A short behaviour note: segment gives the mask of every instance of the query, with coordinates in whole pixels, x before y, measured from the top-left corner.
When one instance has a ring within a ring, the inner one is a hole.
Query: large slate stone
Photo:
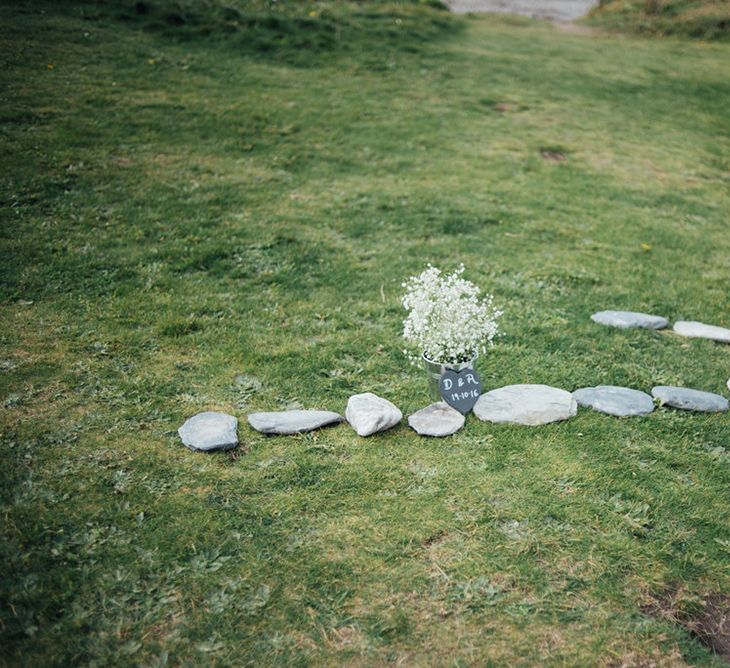
[[[622,328],[635,328],[662,329],[668,326],[668,321],[666,318],[659,316],[630,311],[621,311],[608,310],[595,313],[590,317],[593,321],[600,324]]]
[[[340,422],[344,419],[337,413],[329,411],[307,410],[288,410],[289,411],[251,413],[248,417],[248,421],[251,427],[260,432],[266,434],[289,435],[311,431],[321,427]]]
[[[544,385],[530,384],[517,384],[496,389],[481,395],[474,408],[474,414],[481,420],[497,423],[513,423],[533,426],[546,424],[575,416],[577,411],[577,401],[568,391]]]
[[[572,393],[579,405],[591,408],[599,412],[619,417],[637,416],[651,414],[654,409],[654,403],[651,396],[641,391],[617,386],[597,386],[578,389]]]
[[[708,392],[692,389],[670,386],[657,386],[652,389],[652,395],[659,400],[662,405],[666,405],[685,410],[709,412],[720,412],[727,411],[730,404],[726,398],[720,395]]]
[[[184,444],[192,450],[197,451],[226,450],[234,448],[238,444],[237,431],[238,420],[233,416],[220,412],[202,412],[190,418],[178,429],[178,433]]]
[[[694,338],[706,338],[725,343],[730,343],[730,329],[725,328],[694,321],[679,321],[674,324],[673,330],[678,334],[682,336]]]
[[[412,414],[408,419],[409,425],[420,435],[438,437],[442,437],[454,434],[462,428],[465,422],[465,418],[463,414],[442,401],[433,404]]]
[[[402,412],[391,402],[372,393],[369,392],[351,396],[348,401],[346,411],[346,418],[357,434],[364,437],[390,428],[399,423],[402,418]]]

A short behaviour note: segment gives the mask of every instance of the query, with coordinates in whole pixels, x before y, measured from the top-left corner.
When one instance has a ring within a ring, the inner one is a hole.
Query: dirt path
[[[444,0],[454,13],[486,12],[495,12],[520,14],[533,17],[555,21],[571,21],[583,16],[593,7],[598,4],[598,0]]]

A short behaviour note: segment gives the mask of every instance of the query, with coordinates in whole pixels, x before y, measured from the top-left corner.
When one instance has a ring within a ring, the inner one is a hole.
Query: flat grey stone
[[[679,409],[708,412],[720,412],[727,411],[730,403],[727,399],[720,395],[712,393],[691,389],[672,386],[657,386],[652,389],[652,395],[659,400],[662,405],[668,405]]]
[[[399,423],[402,418],[402,412],[391,402],[372,393],[369,392],[351,396],[348,401],[345,415],[347,420],[359,436],[366,436],[389,429]]]
[[[443,401],[432,404],[408,417],[408,424],[420,435],[438,437],[442,437],[454,434],[462,428],[465,422],[465,418],[463,414],[453,408]]]
[[[591,316],[591,320],[600,324],[622,328],[633,328],[662,329],[668,326],[668,320],[664,317],[629,311],[619,311],[608,310],[595,313]]]
[[[236,431],[238,422],[237,418],[221,412],[202,412],[190,418],[178,429],[178,433],[184,444],[192,450],[208,451],[220,449],[227,450],[236,447],[238,440]]]
[[[251,413],[248,417],[248,421],[251,427],[260,432],[266,434],[289,435],[311,431],[321,427],[340,422],[344,419],[336,412],[313,410],[287,410],[289,411]]]
[[[673,330],[678,334],[682,336],[694,338],[706,338],[725,343],[730,343],[730,329],[725,328],[694,321],[679,321],[674,324]]]
[[[479,419],[495,423],[513,423],[533,426],[546,424],[575,416],[577,412],[577,401],[568,391],[544,385],[532,384],[517,384],[496,389],[481,395],[474,408],[474,413]]]
[[[619,417],[637,416],[651,414],[654,409],[654,403],[651,396],[638,390],[615,386],[597,386],[578,389],[572,393],[579,405],[591,408],[599,412]]]

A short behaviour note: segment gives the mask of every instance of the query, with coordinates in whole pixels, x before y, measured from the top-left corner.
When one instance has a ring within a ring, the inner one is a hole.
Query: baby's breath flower
[[[431,360],[454,364],[470,360],[474,355],[485,353],[498,331],[497,320],[503,312],[493,307],[491,294],[479,298],[480,291],[477,286],[461,277],[464,271],[463,263],[453,273],[443,275],[441,271],[429,264],[424,272],[410,278],[404,285],[403,307],[409,312],[404,322],[403,337],[414,348],[409,355],[412,361],[418,362],[422,353]]]

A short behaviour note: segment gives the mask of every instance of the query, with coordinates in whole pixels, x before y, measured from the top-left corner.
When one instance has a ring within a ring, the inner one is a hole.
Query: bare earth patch
[[[541,150],[540,153],[541,157],[546,160],[552,162],[562,162],[566,160],[566,156],[562,153],[557,151],[549,150]]]
[[[651,616],[671,621],[685,628],[724,659],[730,659],[730,595],[717,592],[711,592],[699,600],[680,589],[668,589],[660,594],[650,594],[648,602],[641,606],[642,612]]]

